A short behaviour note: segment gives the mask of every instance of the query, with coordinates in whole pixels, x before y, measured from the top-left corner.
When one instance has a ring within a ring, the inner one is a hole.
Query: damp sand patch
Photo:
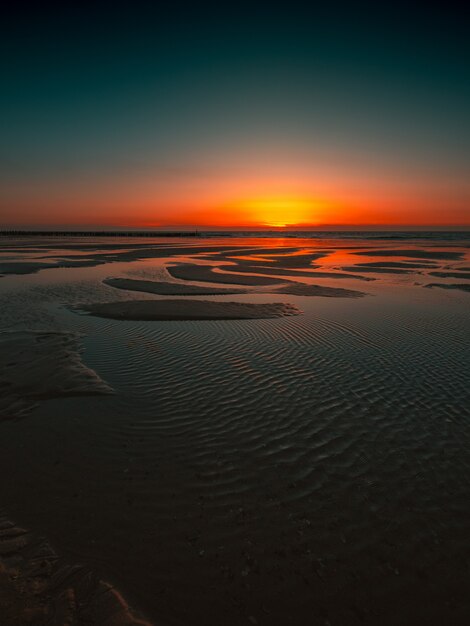
[[[351,274],[340,272],[332,272],[318,271],[316,266],[310,266],[311,270],[300,270],[284,268],[246,265],[226,266],[222,265],[219,267],[225,271],[230,271],[249,274],[253,273],[258,274],[279,276],[282,282],[290,283],[294,281],[282,277],[287,276],[294,278],[310,277],[340,279],[350,279],[366,281],[376,280],[369,277],[364,277],[357,274]]]
[[[345,266],[341,268],[349,272],[375,273],[378,274],[409,274],[416,273],[414,269],[406,269],[390,267],[382,266],[367,267],[365,266]]]
[[[470,280],[470,271],[466,272],[461,270],[459,271],[439,271],[429,272],[430,277],[431,276],[443,278],[454,278]]]
[[[102,281],[104,284],[118,289],[157,294],[158,295],[177,295],[181,296],[190,295],[229,295],[246,293],[246,290],[240,289],[229,289],[214,287],[202,287],[180,283],[176,283],[120,278],[108,278]]]
[[[427,288],[439,288],[451,290],[458,290],[468,292],[470,293],[470,284],[450,283],[451,284],[441,283],[430,283],[424,286]]]
[[[304,296],[333,297],[336,298],[357,298],[366,296],[367,294],[361,291],[316,285],[304,284],[294,284],[292,285],[288,285],[276,290],[275,293],[279,293],[286,294]]]
[[[73,333],[60,332],[12,331],[0,332],[0,419],[21,417],[27,414],[41,401],[59,397],[110,394],[112,390],[95,372],[84,365],[79,355],[79,336]]]
[[[338,272],[329,272],[317,271],[313,265],[311,270],[298,270],[281,268],[254,266],[239,263],[235,265],[220,265],[216,268],[212,266],[193,264],[183,264],[165,267],[169,274],[176,279],[182,280],[253,286],[263,286],[279,284],[295,283],[292,279],[306,277],[316,278],[353,279],[368,281],[375,279],[354,274],[349,274]],[[215,272],[214,269],[222,270],[224,272]],[[277,278],[271,277],[270,275],[277,276]]]
[[[264,276],[252,276],[238,275],[234,273],[230,273],[214,272],[214,266],[192,264],[179,264],[181,265],[170,266],[166,268],[169,274],[177,279],[182,280],[228,284],[237,284],[251,286],[260,286],[278,284],[286,281],[281,278],[277,279]],[[238,271],[237,265],[223,265],[219,269]]]
[[[212,320],[268,319],[294,315],[298,315],[302,312],[296,307],[288,303],[263,303],[257,304],[251,303],[196,300],[182,299],[172,299],[170,300],[147,300],[139,301],[135,300],[81,305],[74,307],[74,310],[83,311],[95,316],[121,320],[150,321]]]
[[[22,275],[33,274],[43,270],[62,268],[69,268],[92,267],[103,264],[109,261],[109,259],[104,260],[98,257],[97,258],[73,259],[66,259],[62,258],[58,259],[52,259],[54,262],[37,262],[33,261],[15,262],[0,262],[0,275]]]
[[[407,261],[409,262],[386,261],[379,261],[375,262],[367,262],[357,263],[355,267],[395,268],[410,269],[431,268],[431,269],[436,267],[436,262],[432,261],[422,262],[419,263]]]
[[[24,262],[0,262],[0,276],[12,274],[17,275],[24,275],[38,272],[41,270],[48,269],[56,267],[56,263],[48,263],[40,262],[26,261]]]
[[[435,251],[415,249],[389,249],[385,248],[380,250],[362,250],[350,253],[355,255],[368,256],[393,257],[399,256],[407,258],[426,259],[460,260],[464,254],[463,252],[451,251]]]

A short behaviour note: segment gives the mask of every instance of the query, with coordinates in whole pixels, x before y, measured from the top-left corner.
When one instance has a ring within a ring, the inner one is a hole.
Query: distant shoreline
[[[329,239],[356,239],[399,240],[421,239],[458,241],[463,240],[470,240],[470,230],[395,230],[372,230],[368,229],[360,230],[288,230],[284,231],[270,230],[237,230],[229,231],[201,230],[188,230],[184,231],[170,230],[165,231],[143,230],[139,231],[113,230],[27,230],[12,229],[8,230],[0,230],[0,238],[37,237],[78,237],[97,238],[101,237],[130,238],[213,238],[217,237],[230,238],[280,238]]]
[[[0,237],[44,236],[57,237],[65,236],[69,237],[160,237],[196,237],[201,235],[198,231],[162,231],[160,232],[148,231],[74,231],[50,230],[52,231],[40,230],[5,230],[0,232]]]

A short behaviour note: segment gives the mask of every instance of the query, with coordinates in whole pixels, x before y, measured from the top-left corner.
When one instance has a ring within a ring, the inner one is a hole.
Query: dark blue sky
[[[379,6],[368,10],[336,4],[320,9],[307,9],[289,2],[281,10],[272,5],[231,5],[207,9],[200,5],[144,8],[137,3],[87,6],[77,4],[53,9],[16,6],[1,23],[2,66],[0,211],[7,223],[88,223],[93,215],[104,223],[131,223],[136,213],[146,222],[167,223],[201,219],[204,205],[216,212],[252,197],[303,197],[331,208],[324,219],[341,222],[355,219],[398,222],[437,223],[439,211],[448,211],[448,223],[469,223],[469,107],[470,103],[468,24],[464,14],[450,8]]]

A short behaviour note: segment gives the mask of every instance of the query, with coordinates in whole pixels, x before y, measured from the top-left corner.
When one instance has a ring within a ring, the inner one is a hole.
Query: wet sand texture
[[[56,263],[31,262],[11,262],[0,262],[0,275],[14,274],[21,275],[34,273],[39,271],[45,269],[56,267]]]
[[[173,299],[175,300],[165,300],[123,301],[82,305],[76,308],[96,316],[115,319],[130,320],[160,320],[164,321],[181,320],[221,320],[262,319],[275,318],[292,315],[297,315],[301,313],[297,307],[287,303],[254,304],[250,303]]]
[[[288,285],[275,291],[275,293],[279,293],[303,296],[317,296],[324,297],[347,298],[353,298],[362,297],[366,295],[364,292],[339,288],[327,287],[318,285],[300,284],[294,284],[292,285]]]
[[[56,397],[107,394],[112,392],[111,388],[93,371],[86,367],[81,360],[78,351],[78,336],[72,333],[58,332],[11,331],[0,333],[0,419],[19,417],[28,413],[39,401]]]
[[[220,283],[225,284],[238,284],[252,286],[258,286],[278,284],[286,281],[279,279],[261,276],[244,276],[231,273],[217,273],[212,266],[193,264],[181,264],[175,266],[167,267],[167,271],[175,278],[183,280]],[[223,266],[223,270],[227,270],[237,271],[237,266]]]
[[[367,272],[371,273],[394,274],[409,274],[414,273],[414,269],[404,269],[388,267],[384,266],[377,267],[353,266],[345,266],[341,269],[351,272],[361,272],[365,273]]]
[[[451,278],[466,279],[470,279],[470,272],[460,271],[436,271],[432,272],[429,272],[430,277],[431,276],[443,278]]]
[[[116,288],[126,290],[150,293],[161,295],[224,295],[246,293],[246,290],[240,289],[228,289],[213,287],[202,287],[177,283],[162,282],[121,278],[108,278],[103,281],[106,285]]]
[[[462,283],[464,284],[456,283],[447,284],[445,283],[431,283],[424,286],[428,288],[433,288],[435,287],[444,289],[455,290],[459,290],[467,292],[470,292],[470,284]]]
[[[4,261],[0,260],[0,276],[11,274],[29,274],[38,272],[45,269],[91,267],[106,263],[121,262],[129,262],[143,259],[168,257],[178,255],[190,255],[206,253],[213,253],[217,254],[226,251],[232,254],[244,249],[236,246],[214,246],[202,245],[182,246],[154,245],[144,244],[126,245],[123,241],[123,245],[105,245],[101,246],[71,245],[60,244],[57,248],[57,255],[48,256],[46,261],[29,260],[24,262],[15,260]],[[96,252],[96,254],[88,254],[86,258],[80,258],[66,253],[67,249],[74,251],[82,251],[90,253]],[[29,248],[29,251],[41,252],[41,247]],[[22,249],[8,248],[9,251],[22,252]],[[42,248],[44,250],[53,250],[55,246]]]
[[[431,261],[419,263],[412,262],[380,261],[375,262],[365,262],[357,263],[354,267],[365,267],[388,268],[401,268],[405,269],[410,268],[414,269],[417,268],[436,268],[436,263]]]
[[[382,257],[393,256],[399,256],[407,258],[428,259],[458,260],[463,257],[463,252],[451,251],[436,251],[432,250],[410,249],[403,250],[397,249],[393,250],[384,248],[380,250],[363,250],[354,252],[350,254],[365,256],[378,256]]]
[[[369,281],[374,279],[368,277],[364,277],[356,274],[350,274],[339,272],[331,272],[317,271],[316,266],[311,266],[311,270],[299,270],[273,266],[262,266],[248,264],[239,261],[237,265],[222,265],[218,267],[224,271],[227,271],[248,274],[252,273],[256,274],[273,275],[281,277],[278,282],[292,282],[288,279],[282,277],[287,276],[294,278],[308,277],[344,279],[349,279]],[[355,269],[353,271],[359,271]]]
[[[259,254],[259,259],[254,258],[249,260],[243,259],[239,259],[235,256],[231,257],[225,256],[226,259],[229,259],[239,263],[242,262],[251,265],[269,265],[269,267],[290,268],[304,268],[313,267],[312,264],[313,261],[326,256],[332,252],[330,251],[325,251],[312,253],[283,255],[272,254],[273,251],[268,250],[266,254]]]
[[[109,584],[101,580],[92,572],[85,567],[77,564],[71,565],[60,558],[45,540],[34,536],[27,531],[0,517],[0,605],[1,623],[6,626],[65,626],[92,624],[103,626],[151,626],[150,622],[135,615],[119,592]]]

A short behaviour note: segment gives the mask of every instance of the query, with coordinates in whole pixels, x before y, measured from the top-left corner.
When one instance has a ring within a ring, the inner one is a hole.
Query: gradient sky
[[[135,3],[88,6],[84,3],[47,10],[19,6],[1,21],[2,92],[0,104],[0,227],[109,226],[135,227],[168,226],[230,227],[374,225],[470,226],[470,100],[468,22],[461,13],[447,9],[382,6],[362,12],[354,5],[308,10],[292,2],[279,9],[273,4],[244,5],[236,3],[204,10],[203,5],[144,8]]]

